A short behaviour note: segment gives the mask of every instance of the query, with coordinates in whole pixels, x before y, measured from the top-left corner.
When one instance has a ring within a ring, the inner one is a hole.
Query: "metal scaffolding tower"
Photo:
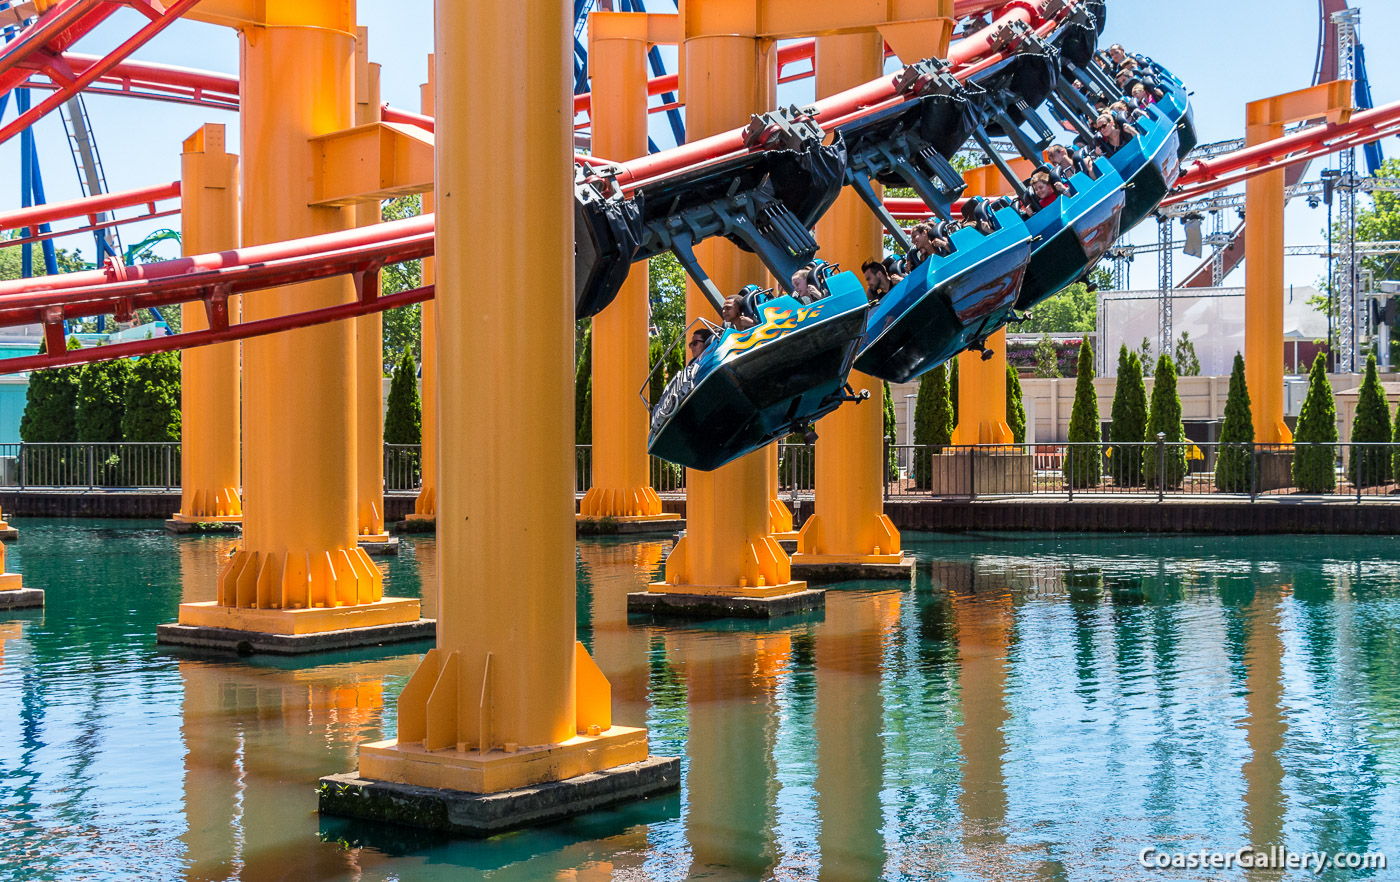
[[[1159,330],[1158,353],[1173,353],[1173,316],[1172,312],[1174,280],[1173,275],[1173,219],[1169,216],[1158,214],[1157,218],[1158,222],[1159,291]]]
[[[1337,188],[1340,192],[1339,219],[1342,240],[1340,244],[1336,276],[1337,295],[1338,347],[1335,369],[1342,374],[1356,372],[1359,349],[1359,328],[1358,267],[1355,244],[1356,233],[1358,177],[1356,173],[1355,149],[1348,149],[1339,154],[1340,173],[1337,180]],[[1337,79],[1354,80],[1356,74],[1355,63],[1356,27],[1359,22],[1359,9],[1347,9],[1333,14],[1332,19],[1337,28],[1339,65]]]

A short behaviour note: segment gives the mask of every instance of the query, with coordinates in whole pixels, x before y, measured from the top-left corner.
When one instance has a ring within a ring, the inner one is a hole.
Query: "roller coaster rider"
[[[698,359],[715,339],[715,334],[710,328],[702,325],[695,330],[687,344],[688,356],[690,362]]]
[[[740,330],[746,330],[757,325],[758,321],[754,315],[752,300],[760,289],[753,285],[746,285],[740,292],[725,299],[720,314],[725,327]]]
[[[867,288],[867,294],[871,303],[877,303],[887,294],[902,280],[903,276],[892,273],[885,263],[879,260],[871,259],[862,263],[862,271]]]
[[[1096,142],[1096,147],[1099,153],[1106,157],[1111,157],[1139,133],[1133,126],[1124,124],[1112,115],[1108,114],[1101,114],[1096,120],[1093,127],[1097,133]]]

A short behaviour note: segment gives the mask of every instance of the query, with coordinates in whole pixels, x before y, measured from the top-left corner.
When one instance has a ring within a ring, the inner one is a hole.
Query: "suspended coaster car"
[[[722,329],[703,354],[670,380],[653,410],[648,446],[649,453],[686,467],[709,471],[759,449],[792,432],[805,430],[812,422],[853,398],[846,383],[869,306],[863,286],[850,271],[830,274],[824,282],[828,295],[807,306],[786,293],[755,305],[751,314],[760,322],[748,330]]]

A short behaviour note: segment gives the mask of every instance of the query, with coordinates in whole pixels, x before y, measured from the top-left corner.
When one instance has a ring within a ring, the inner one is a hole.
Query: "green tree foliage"
[[[897,417],[889,382],[882,382],[883,390],[883,425],[884,435],[887,440],[887,447],[886,482],[897,479],[897,452],[896,447]]]
[[[1152,343],[1148,337],[1144,336],[1141,342],[1137,353],[1140,363],[1144,366],[1153,362],[1153,347]]]
[[[1154,378],[1154,388],[1151,396],[1147,434],[1147,441],[1155,442],[1159,434],[1165,435],[1165,471],[1159,478],[1159,458],[1157,449],[1147,451],[1143,468],[1146,485],[1152,488],[1175,489],[1179,487],[1187,471],[1187,454],[1181,404],[1177,389],[1177,375],[1175,365],[1169,354],[1163,353],[1158,357]]]
[[[916,445],[914,466],[915,484],[918,489],[928,489],[932,486],[933,460],[951,440],[954,426],[952,409],[949,396],[949,368],[945,364],[927,373],[921,378],[916,400],[914,420],[914,441]]]
[[[409,352],[415,361],[421,360],[421,303],[383,311],[383,357],[386,375],[390,366],[400,362],[401,353]],[[412,260],[385,266],[381,272],[381,289],[383,294],[393,294],[422,286],[422,260]],[[417,193],[384,201],[381,206],[383,220],[387,222],[417,216],[421,213],[421,198]]]
[[[576,444],[591,444],[591,376],[592,360],[591,323],[587,321],[579,348],[575,377],[575,408]]]
[[[1336,488],[1335,459],[1338,436],[1333,391],[1327,378],[1325,354],[1320,353],[1316,358],[1309,373],[1309,386],[1300,412],[1295,435],[1296,444],[1292,466],[1294,486],[1301,491],[1311,493],[1328,492]]]
[[[1058,354],[1053,341],[1047,333],[1041,337],[1035,348],[1035,377],[1040,378],[1057,378],[1061,376],[1058,361]]]
[[[135,362],[126,390],[122,423],[122,435],[126,442],[175,442],[181,439],[181,384],[180,355],[174,351],[141,356]]]
[[[419,445],[422,441],[422,413],[417,366],[410,351],[404,348],[401,352],[391,383],[387,403],[383,431],[383,440],[386,445]],[[411,489],[419,485],[421,477],[421,451],[414,449],[401,449],[385,450],[386,486],[396,489]]]
[[[1230,493],[1246,492],[1250,490],[1254,435],[1251,402],[1246,382],[1244,360],[1237,351],[1233,364],[1215,468],[1215,484],[1220,491]]]
[[[122,429],[127,389],[133,374],[132,362],[127,359],[115,359],[87,364],[80,369],[78,386],[76,420],[77,440],[81,442],[120,442],[123,436]]]
[[[1124,343],[1120,348],[1115,391],[1111,407],[1109,438],[1113,444],[1108,451],[1109,469],[1115,483],[1121,486],[1140,486],[1143,481],[1143,448],[1136,446],[1147,439],[1147,397],[1141,363],[1136,352],[1130,352]]]
[[[678,260],[668,251],[648,260],[649,284],[649,298],[651,313],[651,322],[659,331],[662,338],[669,341],[682,334],[686,325],[686,276]]]
[[[1065,334],[1088,333],[1095,330],[1097,318],[1097,294],[1089,292],[1084,283],[1075,283],[1038,303],[1031,312],[1031,319],[1014,328],[1020,333]]]
[[[1373,353],[1368,356],[1366,370],[1359,392],[1356,412],[1352,427],[1351,441],[1356,444],[1378,443],[1386,446],[1392,439],[1390,410],[1377,373],[1376,357]],[[1356,486],[1376,486],[1389,482],[1389,450],[1384,446],[1374,447],[1353,447],[1348,458],[1348,479]]]
[[[960,358],[956,357],[950,360],[951,365],[949,369],[948,390],[952,419],[952,427],[955,429],[959,423],[959,372]]]
[[[1097,399],[1094,384],[1093,351],[1086,337],[1080,347],[1074,399],[1069,427],[1068,439],[1072,445],[1085,444],[1068,447],[1063,467],[1066,481],[1076,488],[1096,487],[1101,481],[1101,448],[1102,432]]]
[[[1397,409],[1393,423],[1393,435],[1392,439],[1394,452],[1392,458],[1392,472],[1398,484],[1400,481],[1400,409]]]
[[[670,345],[663,336],[655,335],[649,338],[648,363],[651,370],[648,385],[648,401],[652,405],[659,401],[666,385],[682,368],[683,345]],[[684,471],[680,466],[657,458],[650,458],[650,485],[659,489],[671,489],[681,487],[680,479]],[[784,466],[780,459],[780,470]]]
[[[1015,442],[1019,444],[1025,443],[1026,437],[1027,416],[1024,405],[1023,392],[1018,373],[1015,368],[1008,364],[1006,381],[1007,423],[1012,431]]]
[[[1189,338],[1189,332],[1183,331],[1176,347],[1176,361],[1180,376],[1200,376],[1201,365],[1195,350],[1194,344]]]
[[[26,397],[26,405],[20,422],[20,438],[25,443],[64,443],[77,441],[76,420],[76,403],[80,367],[61,367],[35,371],[30,374]],[[67,348],[71,350],[81,348],[77,340],[69,337]],[[41,342],[39,353],[46,352],[45,345]],[[16,249],[3,249],[1,255]]]

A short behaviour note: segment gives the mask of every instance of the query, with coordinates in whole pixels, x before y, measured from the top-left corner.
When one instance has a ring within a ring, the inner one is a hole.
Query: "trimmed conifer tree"
[[[1231,493],[1248,492],[1251,488],[1254,433],[1251,403],[1246,382],[1244,360],[1237,351],[1233,364],[1215,468],[1215,485],[1222,492]]]
[[[914,423],[915,460],[914,464],[915,486],[919,489],[931,489],[933,476],[932,457],[940,453],[944,446],[951,443],[953,428],[953,413],[949,398],[949,386],[948,381],[950,370],[945,364],[925,374],[921,378],[916,401]]]
[[[1035,362],[1035,375],[1039,378],[1057,378],[1061,376],[1058,351],[1052,339],[1048,334],[1044,334],[1038,342],[1034,350]]]
[[[1093,353],[1089,341],[1086,337],[1081,344],[1078,360],[1074,399],[1068,433],[1069,446],[1063,465],[1066,481],[1075,488],[1096,487],[1101,481],[1101,424],[1094,381]]]
[[[44,369],[31,372],[26,393],[26,405],[20,422],[20,438],[25,443],[64,443],[76,441],[76,399],[80,367],[61,367]],[[81,348],[76,340],[69,338],[67,349]],[[45,343],[41,342],[39,353],[46,353]]]
[[[575,386],[575,407],[576,445],[591,444],[591,364],[592,360],[591,321],[585,328],[580,346],[580,352],[576,363]]]
[[[951,427],[955,430],[959,423],[959,371],[960,357],[955,357],[950,360],[948,371],[948,396],[951,414]]]
[[[1302,406],[1297,424],[1292,472],[1294,486],[1302,492],[1311,493],[1331,492],[1336,486],[1335,459],[1338,436],[1333,392],[1326,375],[1326,356],[1320,353],[1316,358],[1309,373],[1309,387]]]
[[[1140,445],[1147,440],[1147,397],[1141,363],[1136,352],[1130,351],[1124,343],[1120,348],[1115,390],[1111,408],[1109,438],[1114,445],[1109,448],[1109,469],[1115,483],[1120,486],[1140,486],[1143,481],[1143,468],[1144,450]]]
[[[1187,471],[1187,465],[1184,426],[1182,422],[1182,408],[1177,389],[1177,375],[1175,365],[1169,353],[1162,353],[1158,358],[1154,375],[1154,388],[1151,396],[1147,432],[1148,442],[1156,442],[1159,434],[1165,435],[1165,473],[1160,475],[1158,450],[1148,448],[1143,469],[1146,486],[1153,489],[1175,489],[1179,487]]]
[[[1400,481],[1400,408],[1398,408],[1393,421],[1393,439],[1392,472],[1398,484]]]
[[[1376,444],[1387,445],[1392,438],[1389,407],[1378,377],[1375,353],[1368,355],[1366,371],[1360,388],[1350,441],[1357,445]],[[1354,486],[1378,486],[1389,482],[1389,451],[1386,446],[1353,446],[1348,459],[1348,478]]]
[[[895,447],[897,427],[897,416],[890,386],[888,381],[883,381],[883,423],[884,437],[887,441],[886,482],[893,481],[897,476],[897,451]]]
[[[126,442],[178,442],[181,437],[181,396],[180,355],[174,351],[147,355],[136,359],[126,391],[122,421],[122,435]]]
[[[405,347],[402,352],[391,381],[383,428],[383,440],[386,445],[418,445],[422,443],[422,412],[418,381],[418,371],[410,348]],[[421,452],[416,450],[386,450],[386,482],[395,489],[411,489],[419,485],[421,474]]]
[[[1016,369],[1008,363],[1007,368],[1007,386],[1006,390],[1007,408],[1007,423],[1013,434],[1014,441],[1018,444],[1024,443],[1026,439],[1027,417],[1024,405],[1023,392]]]
[[[121,441],[126,395],[133,373],[132,361],[126,359],[114,359],[86,364],[80,369],[77,395],[76,424],[77,440],[81,442],[108,443]]]

